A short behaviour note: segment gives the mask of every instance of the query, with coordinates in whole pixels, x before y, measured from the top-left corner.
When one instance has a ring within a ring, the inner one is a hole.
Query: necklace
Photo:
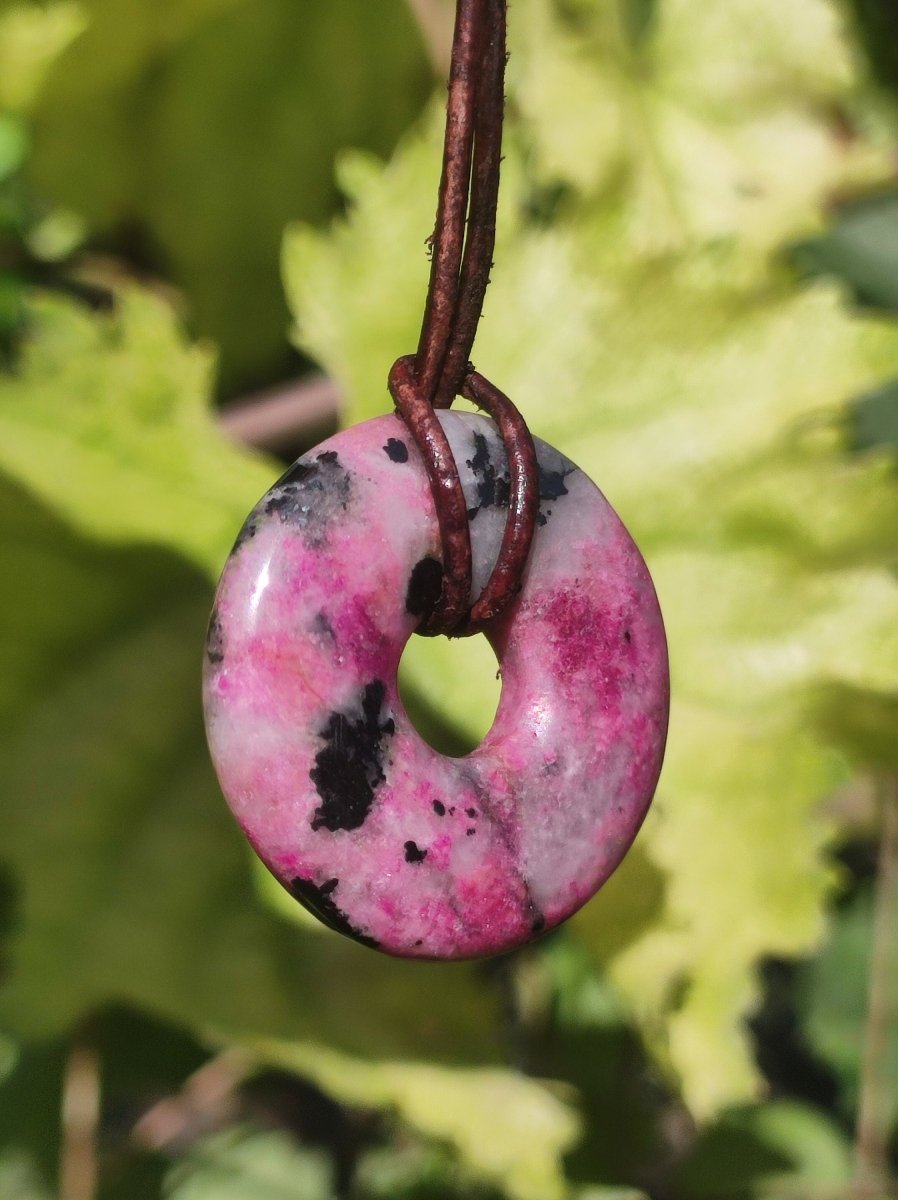
[[[627,531],[595,485],[562,454],[531,436],[513,402],[473,368],[469,360],[492,264],[504,101],[506,0],[458,0],[445,146],[430,284],[418,352],[395,363],[388,382],[397,411],[342,432],[298,460],[258,503],[243,527],[221,578],[209,630],[204,687],[208,742],[225,796],[260,858],[297,899],[331,928],[393,955],[448,959],[500,954],[559,924],[588,900],[619,864],[646,814],[660,773],[668,716],[668,668],[663,624],[648,570]],[[403,647],[413,634],[485,635],[496,653],[504,686],[495,722],[481,746],[461,760],[438,755],[416,732],[398,697],[397,674]],[[449,411],[459,393],[488,415]]]

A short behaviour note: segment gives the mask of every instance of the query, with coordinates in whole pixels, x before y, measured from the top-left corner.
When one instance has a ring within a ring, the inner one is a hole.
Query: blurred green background
[[[205,754],[197,689],[201,649],[214,580],[243,516],[278,473],[278,461],[343,422],[386,411],[388,365],[416,345],[438,169],[449,0],[19,0],[0,3],[0,1190],[1,1200],[452,1200],[725,1200],[887,1197],[898,1166],[898,482],[898,11],[890,0],[514,0],[501,231],[476,363],[515,398],[534,430],[589,470],[635,533],[655,576],[670,635],[674,696],[668,758],[652,814],[620,872],[564,930],[499,963],[440,966],[388,961],[313,924],[255,866],[223,804]],[[496,709],[495,667],[480,641],[415,640],[403,664],[403,693],[421,729],[448,750],[476,744]]]

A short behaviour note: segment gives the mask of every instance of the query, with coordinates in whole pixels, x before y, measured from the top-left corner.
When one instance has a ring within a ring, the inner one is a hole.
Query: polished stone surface
[[[521,595],[486,632],[501,664],[502,692],[495,723],[478,749],[460,760],[443,757],[421,739],[397,695],[397,672],[404,645],[439,591],[441,575],[438,531],[425,471],[399,418],[386,415],[340,433],[299,460],[252,510],[223,573],[209,630],[204,687],[209,744],[225,797],[260,857],[290,892],[331,927],[390,954],[430,958],[462,958],[501,953],[560,923],[585,903],[614,870],[637,833],[653,795],[662,762],[668,715],[668,666],[663,624],[648,570],[626,530],[591,480],[553,449],[536,439],[541,471],[541,515]],[[458,463],[471,514],[475,596],[482,589],[498,550],[509,501],[504,449],[490,420],[476,414],[440,413]]]

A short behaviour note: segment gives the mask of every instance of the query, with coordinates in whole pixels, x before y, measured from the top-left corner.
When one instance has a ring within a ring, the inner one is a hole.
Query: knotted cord
[[[526,423],[510,399],[474,369],[470,357],[488,286],[495,244],[504,106],[507,13],[505,0],[458,0],[450,73],[445,142],[429,285],[417,354],[400,358],[390,371],[389,386],[394,402],[423,458],[432,489],[441,538],[444,586],[434,612],[418,632],[456,634],[472,631],[501,613],[519,592],[539,509],[539,480],[535,449]],[[472,557],[467,507],[456,465],[436,410],[449,408],[459,393],[492,416],[505,446],[510,476],[509,512],[499,556],[483,592],[470,608]]]

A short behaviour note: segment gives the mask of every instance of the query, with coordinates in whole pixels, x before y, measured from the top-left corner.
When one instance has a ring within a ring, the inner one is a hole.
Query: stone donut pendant
[[[439,595],[442,577],[439,532],[425,468],[400,419],[390,414],[341,432],[296,462],[250,513],[222,575],[209,630],[203,687],[208,739],[223,793],[254,849],[285,888],[329,927],[391,955],[436,959],[470,958],[507,952],[564,921],[589,899],[617,867],[642,823],[659,777],[666,734],[669,696],[665,634],[654,588],[640,553],[607,501],[588,477],[549,445],[535,439],[541,477],[541,510],[522,590],[511,606],[484,631],[498,658],[503,688],[495,722],[480,746],[464,758],[447,758],[430,747],[415,730],[399,698],[396,675],[405,644]],[[471,516],[474,597],[482,591],[500,549],[509,487],[505,451],[494,424],[484,416],[446,411],[439,414],[456,460]]]

